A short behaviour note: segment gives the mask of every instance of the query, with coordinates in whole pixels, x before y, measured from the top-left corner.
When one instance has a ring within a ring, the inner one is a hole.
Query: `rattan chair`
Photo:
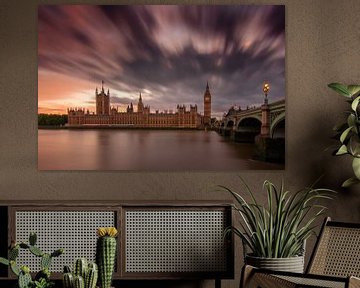
[[[331,221],[331,218],[326,218],[323,225],[305,274],[286,272],[281,272],[255,268],[248,265],[244,266],[241,279],[240,287],[245,288],[254,288],[295,287],[314,287],[351,288],[360,287],[360,248],[360,224],[344,223]]]

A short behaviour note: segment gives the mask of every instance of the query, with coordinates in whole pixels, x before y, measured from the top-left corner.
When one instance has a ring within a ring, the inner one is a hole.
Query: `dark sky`
[[[212,112],[214,116],[220,116],[232,106],[237,105],[244,108],[248,105],[258,105],[263,102],[262,86],[265,81],[269,81],[271,88],[269,96],[270,102],[285,98],[285,9],[284,5],[242,6],[216,6],[134,5],[130,6],[52,5],[41,5],[38,12],[39,46],[39,111],[61,113],[65,113],[66,107],[81,106],[94,111],[94,90],[104,80],[106,89],[110,87],[111,103],[123,109],[131,102],[136,103],[140,91],[143,96],[143,102],[150,105],[152,110],[175,109],[177,104],[197,104],[200,112],[203,113],[203,94],[208,80],[212,97]]]

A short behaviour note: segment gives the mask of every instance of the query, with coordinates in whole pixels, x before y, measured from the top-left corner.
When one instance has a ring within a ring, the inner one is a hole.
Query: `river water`
[[[106,129],[87,129],[81,130],[59,129],[50,130],[38,129],[38,169],[43,170],[103,170],[170,171],[222,171],[284,169],[283,165],[252,160],[254,144],[234,143],[214,132],[190,130],[136,130]]]

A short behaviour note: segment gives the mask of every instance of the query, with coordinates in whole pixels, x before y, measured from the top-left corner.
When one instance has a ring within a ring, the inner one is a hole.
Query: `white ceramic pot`
[[[304,256],[297,256],[286,258],[269,258],[257,257],[249,255],[246,255],[245,259],[245,263],[252,266],[264,269],[266,269],[278,271],[282,271],[302,273],[304,272]]]

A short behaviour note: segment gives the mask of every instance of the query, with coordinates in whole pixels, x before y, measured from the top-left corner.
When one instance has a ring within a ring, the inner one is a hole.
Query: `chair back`
[[[312,256],[308,266],[307,273],[332,276],[341,276],[345,277],[352,276],[360,277],[360,223],[351,223],[333,222],[330,218],[326,218],[322,228]]]

